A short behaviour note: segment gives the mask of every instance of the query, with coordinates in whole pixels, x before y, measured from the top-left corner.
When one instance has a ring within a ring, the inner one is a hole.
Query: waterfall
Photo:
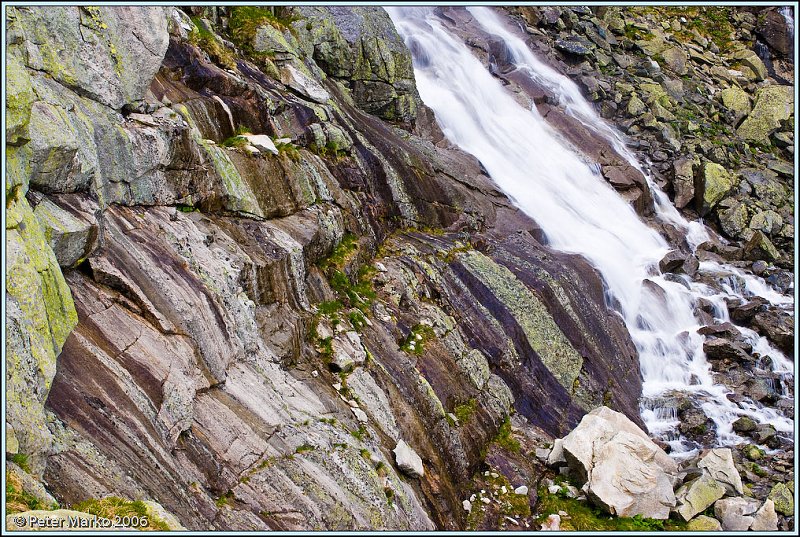
[[[779,13],[782,15],[786,22],[786,26],[790,37],[790,41],[794,39],[794,27],[793,8],[790,6],[784,6],[779,9]]]
[[[520,105],[459,38],[451,34],[438,20],[432,8],[386,8],[414,57],[415,76],[422,100],[434,111],[440,127],[450,141],[479,159],[494,181],[515,204],[542,227],[551,248],[583,255],[598,269],[615,300],[638,351],[643,379],[642,416],[651,433],[669,441],[675,453],[686,449],[675,429],[677,422],[672,411],[657,404],[671,391],[690,393],[716,425],[720,444],[740,442],[731,425],[739,416],[748,416],[760,423],[771,423],[779,431],[793,431],[793,423],[773,410],[748,402],[737,404],[727,400],[728,388],[715,383],[703,350],[704,337],[696,332],[700,328],[693,308],[699,297],[713,294],[708,288],[672,282],[659,273],[658,262],[670,249],[666,240],[641,220],[629,204],[603,180],[596,166],[589,165],[569,148],[533,106],[530,110]],[[621,137],[599,117],[572,81],[538,60],[521,40],[510,34],[490,8],[467,8],[486,32],[503,39],[518,69],[554,94],[568,113],[608,141],[641,172],[641,165],[626,147]],[[658,216],[684,230],[692,248],[709,237],[701,223],[688,223],[648,177],[655,196]],[[722,297],[715,297],[723,315],[728,316]],[[781,366],[791,367],[791,363],[782,356]],[[766,350],[756,334],[750,334]]]

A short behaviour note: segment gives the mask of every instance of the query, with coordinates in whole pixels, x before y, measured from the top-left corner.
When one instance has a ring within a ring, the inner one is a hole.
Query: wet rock
[[[663,257],[659,262],[659,267],[662,273],[677,273],[684,272],[683,268],[686,261],[686,255],[677,250],[672,250]]]
[[[783,56],[789,56],[793,48],[793,41],[786,19],[774,8],[765,11],[762,17],[758,17],[758,22],[755,28],[756,33],[773,49]]]
[[[722,485],[708,475],[704,473],[702,476],[681,486],[676,492],[676,497],[678,504],[676,509],[686,522],[698,514],[702,512],[725,495],[726,491]]]
[[[748,324],[756,314],[764,310],[769,301],[760,297],[753,297],[751,300],[740,305],[728,305],[730,316],[733,321],[740,324]]]
[[[754,515],[759,507],[758,501],[737,497],[718,500],[714,505],[714,509],[715,517],[721,521],[721,526],[724,531],[747,531],[754,522]]]
[[[424,476],[424,469],[422,461],[418,454],[403,440],[401,439],[397,444],[394,450],[395,458],[397,464],[400,470],[412,477],[420,478]]]
[[[753,261],[761,259],[774,261],[781,256],[777,249],[767,236],[760,231],[756,231],[747,242],[742,250],[745,258]]]
[[[755,421],[748,417],[744,416],[734,421],[732,425],[735,432],[740,433],[748,433],[756,430],[757,425]]]
[[[728,448],[717,448],[711,450],[703,456],[698,464],[698,468],[704,469],[708,475],[720,483],[724,486],[728,494],[737,494],[741,495],[743,491],[741,478],[735,466],[733,459],[731,450]]]
[[[791,315],[778,310],[770,309],[771,310],[762,311],[754,315],[752,322],[753,328],[761,334],[765,336],[777,345],[779,349],[787,355],[791,355],[793,351],[794,337],[794,330],[793,319]]]
[[[715,338],[706,338],[703,344],[703,349],[709,360],[729,360],[735,362],[745,362],[752,361],[752,359],[739,344],[723,338]]]
[[[587,493],[593,502],[609,512],[618,516],[633,516],[637,514],[651,518],[668,519],[670,509],[675,505],[675,498],[672,488],[672,481],[677,473],[677,465],[666,453],[649,439],[645,433],[623,415],[604,407],[599,407],[585,416],[574,430],[563,439],[563,449],[571,471],[581,483],[586,483]]]

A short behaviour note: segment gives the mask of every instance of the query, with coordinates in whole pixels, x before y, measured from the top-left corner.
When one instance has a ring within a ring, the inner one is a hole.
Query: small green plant
[[[369,435],[369,433],[365,426],[363,424],[359,426],[357,430],[351,430],[350,433],[353,437],[359,440],[363,440],[365,437]]]
[[[426,324],[421,323],[414,326],[407,337],[400,343],[400,349],[409,354],[422,355],[426,343],[435,338],[435,333],[432,327]]]
[[[360,453],[361,457],[368,461],[371,459],[371,455],[368,449],[364,448],[362,448],[361,450],[360,448]]]
[[[235,70],[237,66],[236,61],[234,56],[214,34],[206,28],[205,23],[198,17],[191,17],[195,27],[189,33],[188,38],[189,42],[205,51],[214,62],[228,69]]]
[[[356,330],[359,331],[366,326],[366,319],[363,313],[359,310],[354,310],[348,315],[351,326]]]
[[[458,420],[459,424],[465,424],[474,413],[477,408],[477,401],[475,398],[471,398],[465,403],[456,405],[453,410],[453,414],[455,415]]]
[[[394,490],[390,487],[386,486],[385,488],[384,486],[384,492],[386,496],[387,500],[387,502],[390,506],[393,504],[394,500],[395,494]]]
[[[291,161],[295,162],[299,162],[300,158],[300,154],[299,149],[296,145],[290,142],[285,143],[275,143],[276,147],[280,155],[284,155],[288,157]]]
[[[89,499],[72,506],[72,509],[92,514],[102,518],[113,520],[122,517],[132,517],[147,518],[149,522],[148,526],[144,529],[152,531],[165,531],[170,529],[165,521],[149,513],[146,505],[141,501],[131,501],[115,496],[108,496],[101,499]]]
[[[316,447],[308,443],[303,443],[303,444],[297,447],[295,451],[295,453],[300,454],[315,450],[317,448]]]
[[[23,453],[14,453],[9,459],[27,473],[30,473],[30,468],[28,462],[28,456]]]
[[[226,147],[237,148],[241,148],[249,144],[249,142],[247,138],[243,136],[239,135],[235,135],[228,138],[223,141],[222,145]]]
[[[24,490],[21,478],[13,472],[6,471],[6,515],[31,510],[43,509],[48,508],[37,498]]]
[[[232,491],[228,491],[228,492],[218,497],[215,503],[218,507],[222,508],[224,506],[233,504],[233,495]]]
[[[501,447],[509,451],[517,453],[520,451],[521,447],[519,443],[512,435],[512,431],[510,419],[506,418],[499,430],[493,441]]]

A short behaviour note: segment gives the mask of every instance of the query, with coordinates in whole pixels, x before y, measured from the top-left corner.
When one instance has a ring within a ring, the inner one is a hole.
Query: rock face
[[[631,517],[637,515],[665,520],[676,501],[672,485],[677,473],[677,465],[663,450],[653,443],[644,432],[624,416],[605,407],[600,407],[587,414],[573,431],[563,439],[563,451],[571,471],[583,485],[592,501],[612,514]]]
[[[187,529],[458,529],[464,493],[486,449],[513,408],[545,434],[562,434],[603,401],[637,421],[641,383],[636,352],[619,316],[609,314],[599,274],[580,257],[554,252],[536,239],[536,225],[499,193],[474,159],[451,147],[440,147],[408,130],[438,134],[431,112],[420,114],[409,53],[382,9],[303,8],[295,21],[237,8],[11,9],[7,195],[8,431],[36,475],[63,506],[106,495],[157,500]],[[415,480],[400,477],[388,455],[401,437],[415,447],[396,451],[398,466]],[[84,54],[61,58],[57,35],[72,43]],[[259,22],[250,34],[233,33],[243,14]]]

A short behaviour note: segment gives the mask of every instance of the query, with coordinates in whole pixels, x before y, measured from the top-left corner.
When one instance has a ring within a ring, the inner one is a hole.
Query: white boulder
[[[420,457],[402,438],[398,442],[394,450],[395,458],[398,468],[403,472],[412,477],[422,478],[424,474],[424,469],[422,461]]]

